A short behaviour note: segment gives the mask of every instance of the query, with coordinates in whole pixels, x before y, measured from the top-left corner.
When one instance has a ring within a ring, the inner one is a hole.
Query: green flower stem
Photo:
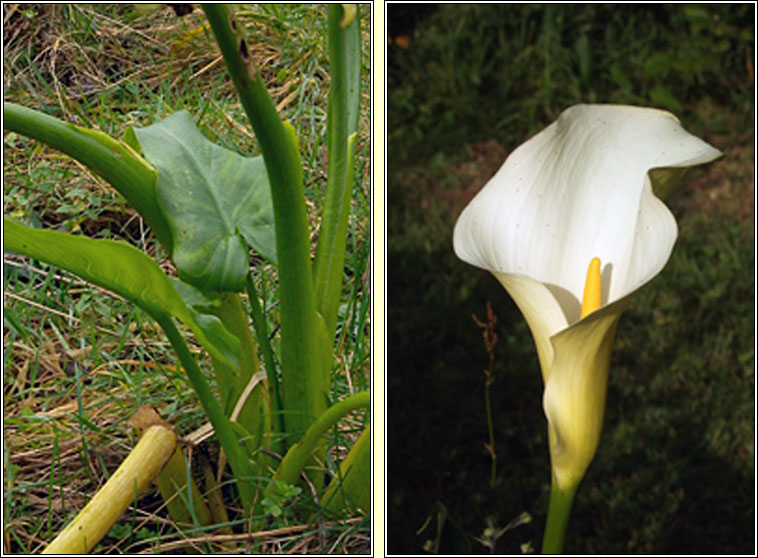
[[[157,172],[148,162],[125,143],[114,139],[102,132],[91,130],[67,123],[38,111],[8,102],[3,103],[4,128],[37,140],[63,152],[95,171],[119,191],[140,214],[166,249],[170,251],[172,244],[172,235],[158,205],[156,192]]]
[[[567,487],[561,489],[558,485],[555,475],[553,473],[552,480],[548,514],[543,541],[542,554],[561,554],[563,551],[564,542],[573,502],[576,491],[578,485]]]
[[[175,350],[193,388],[197,394],[204,409],[224,450],[237,482],[239,492],[246,514],[252,508],[254,494],[251,485],[255,474],[242,446],[238,440],[229,421],[196,362],[186,345],[170,316],[165,314],[153,316],[165,332],[172,346]]]
[[[314,419],[321,414],[328,404],[329,362],[325,357],[325,327],[316,310],[313,291],[309,236],[302,170],[295,132],[291,125],[282,122],[250,55],[240,26],[224,5],[208,4],[203,7],[226,63],[230,75],[240,96],[241,103],[253,127],[262,151],[271,187],[274,210],[280,293],[281,327],[282,403],[287,412],[284,419],[288,433],[304,432]]]
[[[369,408],[371,401],[370,391],[366,390],[352,395],[331,406],[310,426],[301,440],[289,449],[273,479],[288,484],[295,484],[302,470],[325,433],[343,417],[350,412],[360,408]],[[271,483],[267,489],[267,494],[276,489],[276,483]]]
[[[326,322],[328,339],[334,339],[337,314],[343,281],[346,237],[352,191],[355,144],[357,133],[360,97],[360,76],[361,60],[359,19],[355,18],[345,28],[341,24],[344,7],[338,4],[330,4],[328,10],[328,24],[330,75],[331,80],[327,116],[328,177],[323,214],[314,267],[314,284],[317,308]]]

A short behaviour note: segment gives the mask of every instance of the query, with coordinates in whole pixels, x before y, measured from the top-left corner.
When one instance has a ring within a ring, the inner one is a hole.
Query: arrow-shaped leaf
[[[249,263],[248,244],[264,257],[275,263],[276,255],[273,208],[265,165],[261,157],[247,158],[213,143],[200,132],[191,116],[182,110],[149,127],[134,130],[144,156],[158,169],[158,197],[173,235],[173,258],[181,278],[202,290],[239,291],[244,289]]]

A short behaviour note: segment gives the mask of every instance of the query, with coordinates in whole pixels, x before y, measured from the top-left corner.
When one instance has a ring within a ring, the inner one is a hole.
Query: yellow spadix
[[[601,276],[601,262],[599,258],[595,257],[590,262],[587,273],[583,295],[581,312],[580,319],[601,307],[601,295],[602,291]]]

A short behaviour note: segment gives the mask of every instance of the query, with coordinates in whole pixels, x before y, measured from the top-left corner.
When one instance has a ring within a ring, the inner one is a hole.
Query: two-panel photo
[[[360,4],[3,4],[3,442],[2,555],[136,554],[489,555],[553,554],[755,555],[755,4],[504,4],[371,2]]]

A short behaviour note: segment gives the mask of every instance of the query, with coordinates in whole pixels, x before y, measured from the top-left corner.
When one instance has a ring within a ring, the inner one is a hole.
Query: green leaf
[[[206,298],[204,294],[191,285],[178,279],[171,278],[174,287],[187,306],[191,318],[200,329],[211,346],[222,349],[224,353],[229,352],[234,355],[234,359],[226,358],[221,359],[222,364],[233,364],[236,370],[240,365],[242,352],[239,339],[233,333],[228,330],[220,318],[213,313],[217,303]],[[217,354],[209,350],[214,358]]]
[[[169,224],[174,241],[172,255],[181,278],[202,290],[239,291],[244,290],[249,261],[248,244],[265,258],[276,263],[276,255],[273,208],[265,165],[261,157],[247,158],[213,143],[202,134],[189,114],[182,110],[149,127],[134,130],[144,156],[158,169],[158,198]]]
[[[268,496],[263,499],[262,503],[265,515],[277,518],[281,516],[283,512],[283,508],[292,500],[300,495],[303,490],[299,487],[283,482],[275,480],[271,482],[273,489],[268,492]]]
[[[357,133],[360,98],[361,39],[359,21],[355,18],[345,29],[340,22],[345,17],[344,6],[330,5],[328,13],[329,51],[331,68],[330,72],[331,78],[327,118],[327,135],[329,168],[323,216],[314,266],[314,289],[317,307],[327,326],[327,344],[332,342],[336,329],[337,310],[343,282],[346,238],[353,184],[355,141]]]
[[[141,215],[164,246],[169,250],[172,243],[169,228],[159,207],[156,192],[157,172],[143,157],[141,157],[127,141],[121,142],[102,132],[81,127],[65,122],[36,110],[4,101],[3,112],[5,129],[11,130],[42,142],[71,156],[101,176],[122,194],[126,199]]]
[[[227,331],[215,316],[201,315],[185,303],[172,282],[154,261],[134,247],[119,241],[99,240],[47,230],[32,229],[19,224],[5,217],[4,222],[4,248],[68,270],[89,281],[105,288],[140,306],[153,316],[172,315],[190,328],[200,343],[215,357],[235,368],[239,366],[240,356],[239,341]]]

